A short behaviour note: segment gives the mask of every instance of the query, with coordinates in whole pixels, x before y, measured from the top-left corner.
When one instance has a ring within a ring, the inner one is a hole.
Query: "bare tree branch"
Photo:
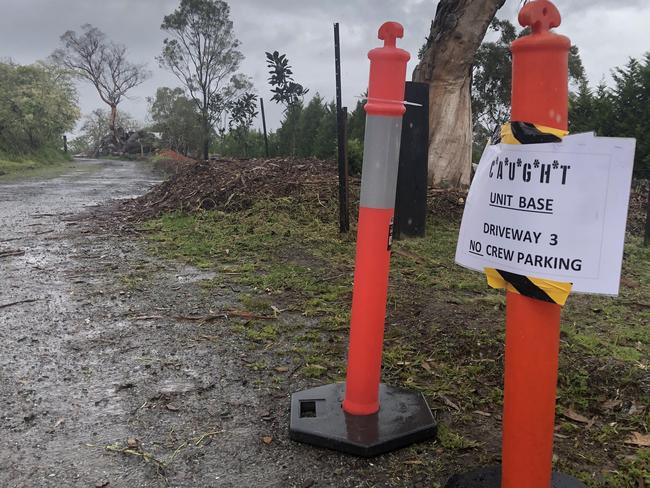
[[[117,113],[117,107],[128,91],[144,82],[150,75],[144,64],[135,64],[128,61],[126,55],[127,51],[126,47],[108,40],[105,34],[97,28],[89,24],[84,24],[81,33],[69,30],[61,36],[62,47],[55,50],[51,57],[55,62],[78,78],[88,81],[95,87],[101,100],[111,108],[110,129],[116,139],[116,132],[115,121]]]

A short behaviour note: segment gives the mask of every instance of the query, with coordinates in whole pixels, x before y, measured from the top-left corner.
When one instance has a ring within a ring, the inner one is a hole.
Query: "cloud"
[[[436,0],[311,0],[230,0],[235,33],[242,43],[241,49],[246,58],[240,70],[253,78],[257,92],[268,101],[270,96],[264,55],[265,51],[278,50],[287,54],[298,81],[330,101],[334,96],[333,22],[340,22],[344,104],[352,108],[367,85],[368,68],[367,51],[381,43],[376,37],[378,27],[386,20],[397,20],[405,26],[405,36],[398,44],[412,53],[408,73],[415,67],[418,50],[424,41],[436,8]],[[159,68],[155,58],[160,53],[164,34],[160,29],[162,18],[178,6],[178,0],[0,0],[0,58],[9,57],[24,64],[45,58],[57,47],[59,36],[68,29],[78,29],[84,22],[96,25],[112,39],[128,46],[131,59],[135,62],[147,62],[154,76],[132,92],[133,99],[124,102],[122,108],[143,121],[147,111],[146,97],[153,95],[157,86],[177,86],[178,82],[171,74]],[[557,30],[569,36],[580,49],[589,78],[596,83],[604,76],[609,80],[609,69],[626,62],[629,56],[640,57],[650,44],[650,2],[645,0],[555,0],[563,16],[563,25]],[[87,113],[102,105],[91,86],[79,84],[82,112]],[[516,24],[520,0],[508,0],[498,15]],[[282,116],[281,107],[267,102],[269,126],[276,129]]]
[[[617,0],[614,2],[611,0],[565,0],[555,2],[558,7],[565,15],[584,14],[594,10],[602,10],[606,14],[607,11],[623,9],[636,8],[642,10],[648,6],[647,0]]]

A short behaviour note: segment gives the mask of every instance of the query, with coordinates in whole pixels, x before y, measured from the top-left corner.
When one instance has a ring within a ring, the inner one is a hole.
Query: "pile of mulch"
[[[166,181],[156,186],[146,194],[138,198],[123,202],[121,210],[126,211],[134,219],[141,220],[157,216],[165,212],[178,211],[192,212],[202,210],[219,210],[229,212],[250,208],[257,200],[268,198],[290,197],[328,200],[336,197],[337,185],[337,169],[335,163],[313,159],[274,158],[272,159],[225,159],[196,162],[181,165],[177,172]]]
[[[323,202],[336,202],[338,198],[338,175],[336,162],[313,159],[286,158],[266,159],[222,159],[198,162],[179,160],[176,166],[172,164],[168,171],[172,176],[166,181],[156,186],[146,194],[136,199],[123,202],[121,210],[136,220],[142,220],[177,210],[191,212],[202,210],[218,210],[231,212],[249,208],[259,199],[285,197],[319,200]],[[427,196],[428,210],[434,217],[446,220],[461,221],[467,190],[430,189]],[[356,214],[358,203],[359,178],[350,177],[350,196],[351,214]]]
[[[338,195],[338,183],[337,168],[334,162],[315,159],[283,158],[261,159],[222,159],[199,162],[175,153],[170,155],[172,176],[141,197],[121,203],[119,212],[129,220],[144,220],[172,211],[220,210],[230,212],[250,208],[257,200],[267,198],[291,197],[298,200],[310,199],[321,202],[336,202]],[[429,189],[427,197],[428,212],[433,218],[461,222],[467,190],[445,189]],[[646,211],[650,180],[637,180],[633,183],[630,201],[627,230],[635,235],[643,235],[646,217]],[[355,215],[358,201],[359,180],[351,177],[351,212]]]
[[[648,201],[650,190],[650,180],[646,179],[647,180],[635,180],[632,185],[628,215],[627,231],[634,235],[643,236],[645,227]]]
[[[160,159],[182,162],[191,162],[196,161],[191,158],[183,155],[173,150],[169,149],[164,149],[156,153],[156,157]]]
[[[190,165],[196,164],[196,160],[169,149],[165,149],[157,152],[154,159],[156,168],[167,174],[175,174],[182,170],[186,167]]]

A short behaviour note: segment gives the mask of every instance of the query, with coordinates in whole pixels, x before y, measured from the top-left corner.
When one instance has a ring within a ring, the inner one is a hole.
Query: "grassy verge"
[[[285,358],[301,365],[296,374],[313,383],[343,380],[354,262],[354,239],[338,235],[335,202],[283,198],[258,201],[253,208],[233,213],[214,212],[168,214],[146,224],[153,253],[220,272],[205,287],[244,285],[251,291],[241,298],[244,306],[253,312],[291,314],[291,321],[248,321],[232,327],[248,342],[251,350],[274,352],[258,357],[254,371],[280,371],[277,364]],[[404,459],[389,458],[386,462],[401,484],[409,476],[425,475],[437,480],[473,465],[499,462],[502,397],[504,295],[487,287],[483,276],[452,264],[459,224],[430,218],[426,238],[394,242],[386,327],[383,378],[388,383],[423,391],[443,422],[438,444],[404,450],[405,456],[416,457],[405,474]],[[582,478],[589,486],[623,488],[650,484],[650,450],[625,444],[634,431],[647,435],[650,424],[650,247],[644,248],[639,238],[629,237],[626,247],[621,293],[617,299],[574,295],[563,311],[562,344],[556,428],[556,468]]]
[[[18,177],[39,175],[45,172],[61,170],[67,167],[73,159],[70,155],[56,149],[46,148],[26,154],[11,154],[0,151],[0,179],[6,179]]]

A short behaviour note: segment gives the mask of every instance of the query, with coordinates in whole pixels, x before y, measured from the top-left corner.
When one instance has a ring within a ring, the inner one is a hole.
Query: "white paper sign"
[[[614,295],[618,293],[635,146],[635,139],[594,137],[591,133],[565,137],[561,143],[518,145],[499,144],[487,147],[484,151],[467,198],[456,251],[456,263],[479,272],[488,267],[533,277],[573,283],[572,291],[587,293]]]

